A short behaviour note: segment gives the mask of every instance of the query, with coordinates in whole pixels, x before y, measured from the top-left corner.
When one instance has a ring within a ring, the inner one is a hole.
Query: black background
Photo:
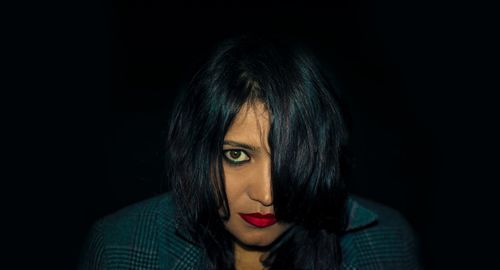
[[[116,1],[112,3],[86,3],[81,5],[47,7],[26,23],[18,22],[19,29],[28,29],[34,36],[17,48],[25,56],[14,62],[30,70],[31,75],[18,78],[23,91],[12,91],[21,96],[22,107],[10,110],[14,124],[14,136],[22,142],[11,159],[21,158],[21,167],[13,173],[22,185],[20,194],[6,194],[16,207],[14,213],[27,220],[20,230],[40,236],[16,241],[15,252],[23,257],[22,264],[37,265],[49,261],[53,267],[74,268],[83,239],[92,222],[129,204],[157,194],[161,189],[163,132],[173,97],[192,76],[213,46],[224,38],[246,32],[286,34],[308,43],[328,68],[348,110],[355,169],[348,184],[351,191],[398,209],[411,223],[421,243],[421,258],[424,269],[475,269],[487,266],[495,249],[489,245],[493,238],[496,200],[492,186],[496,179],[489,171],[494,168],[496,156],[491,138],[497,122],[494,107],[496,88],[485,79],[496,75],[493,55],[495,26],[487,8],[478,5],[428,1],[377,1],[339,1],[326,4],[235,2],[173,5],[164,1]],[[26,259],[26,247],[31,253],[42,254],[40,260]],[[14,31],[15,35],[22,36],[24,30]]]

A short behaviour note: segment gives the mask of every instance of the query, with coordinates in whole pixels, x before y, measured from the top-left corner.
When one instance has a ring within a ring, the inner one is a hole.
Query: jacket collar
[[[348,219],[347,223],[346,232],[363,228],[373,223],[378,220],[378,215],[372,211],[360,204],[353,196],[349,196],[347,202],[347,209]]]

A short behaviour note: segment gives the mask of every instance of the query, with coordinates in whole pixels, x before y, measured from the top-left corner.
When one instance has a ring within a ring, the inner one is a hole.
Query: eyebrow
[[[257,147],[243,143],[230,140],[224,140],[223,145],[227,145],[244,148],[251,151],[255,152],[259,151],[259,147]]]

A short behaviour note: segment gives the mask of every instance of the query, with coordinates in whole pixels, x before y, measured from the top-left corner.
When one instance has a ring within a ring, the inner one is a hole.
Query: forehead
[[[232,124],[233,126],[237,126],[244,125],[260,123],[264,124],[269,121],[269,114],[265,104],[261,102],[256,102],[250,103],[246,102],[241,108],[239,112],[236,116]]]
[[[247,143],[258,146],[259,145],[267,145],[267,137],[269,132],[270,122],[270,118],[269,113],[264,103],[260,102],[256,102],[252,103],[246,103],[243,105],[233,121],[225,136],[225,139],[230,140],[235,140],[243,143]]]

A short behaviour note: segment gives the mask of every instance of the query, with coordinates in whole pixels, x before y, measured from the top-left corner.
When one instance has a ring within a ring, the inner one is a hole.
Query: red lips
[[[239,214],[242,218],[244,220],[248,223],[257,227],[262,228],[268,227],[276,223],[277,222],[275,217],[274,214],[269,214],[251,213],[247,214],[239,213]]]

